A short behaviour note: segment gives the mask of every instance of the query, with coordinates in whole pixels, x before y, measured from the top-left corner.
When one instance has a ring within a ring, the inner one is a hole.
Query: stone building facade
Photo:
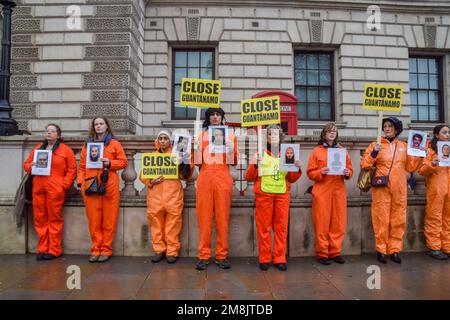
[[[85,131],[92,116],[102,114],[112,118],[116,129],[123,134],[152,135],[160,127],[191,127],[193,123],[176,117],[174,110],[174,53],[177,49],[194,50],[213,50],[213,70],[214,78],[222,80],[222,106],[230,114],[229,121],[238,121],[240,102],[261,90],[281,89],[295,94],[295,57],[300,52],[331,53],[332,115],[329,119],[336,121],[345,136],[375,136],[376,112],[361,111],[362,90],[366,82],[401,84],[404,89],[403,109],[400,116],[407,123],[411,123],[411,107],[410,91],[409,57],[414,56],[437,57],[439,64],[439,121],[448,122],[450,43],[450,4],[446,1],[261,1],[257,2],[237,1],[214,2],[208,1],[82,0],[22,0],[14,13],[12,60],[12,101],[15,119],[19,120],[21,128],[31,133],[39,131],[50,121],[58,121],[66,131],[75,134]],[[299,135],[312,135],[325,121],[306,121],[299,121]],[[367,23],[372,13],[367,7],[378,3],[380,11],[380,27],[370,29]],[[410,126],[425,129],[432,127],[432,123],[418,121]]]
[[[24,227],[16,228],[12,213],[14,194],[23,173],[22,164],[29,151],[40,139],[45,124],[52,122],[60,124],[70,145],[78,157],[90,120],[98,114],[111,119],[127,154],[129,166],[120,173],[122,198],[117,236],[114,246],[116,255],[148,255],[151,240],[145,214],[145,193],[138,181],[139,153],[153,149],[154,134],[161,128],[193,128],[192,113],[177,106],[177,92],[180,75],[205,75],[222,81],[222,105],[230,122],[239,122],[240,102],[263,90],[281,89],[298,96],[298,136],[289,136],[289,141],[302,144],[301,161],[305,167],[323,124],[331,120],[337,123],[340,135],[351,156],[356,176],[348,184],[348,220],[343,254],[373,252],[373,235],[370,216],[370,194],[361,193],[356,186],[360,154],[376,136],[377,112],[361,110],[364,83],[400,84],[404,90],[403,107],[400,115],[406,127],[430,131],[437,122],[449,122],[450,74],[450,3],[446,1],[325,1],[321,0],[245,1],[59,0],[21,0],[13,15],[11,100],[14,118],[29,136],[0,138],[0,177],[7,177],[0,186],[0,253],[33,252],[36,240],[30,215]],[[257,256],[252,185],[242,180],[245,165],[233,169],[234,189],[230,223],[230,256]],[[290,256],[314,255],[314,231],[311,220],[311,196],[304,193],[311,183],[305,175],[292,187],[288,247]],[[79,194],[72,190],[64,209],[64,245],[66,253],[85,254],[89,253],[89,239],[83,205]],[[408,193],[408,226],[405,236],[405,251],[424,251],[423,224],[425,201],[425,186],[423,178],[415,174],[416,188]],[[193,180],[186,185],[182,256],[196,256],[197,233],[195,206],[195,186]],[[366,24],[380,9],[380,25]],[[367,10],[373,3],[380,7]]]

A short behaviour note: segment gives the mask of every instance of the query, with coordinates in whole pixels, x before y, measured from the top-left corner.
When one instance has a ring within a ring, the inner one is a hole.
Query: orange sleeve
[[[141,171],[139,178],[142,183],[146,186],[150,188],[154,185],[151,184],[152,179],[144,179]]]
[[[257,162],[256,156],[257,158],[257,153],[255,153],[250,161],[249,165],[246,172],[246,180],[249,181],[254,181],[257,179],[258,175],[258,170],[255,166],[254,164],[258,163]]]
[[[320,168],[317,159],[317,148],[314,148],[313,152],[312,152],[308,161],[307,171],[307,175],[309,179],[317,182],[322,180],[325,178],[324,177],[321,172],[322,168]]]
[[[72,184],[76,176],[76,162],[74,154],[72,150],[69,146],[65,145],[66,163],[66,172],[63,183],[64,187],[65,190],[70,189],[69,188]]]
[[[300,169],[299,170],[298,172],[288,172],[287,177],[286,175],[286,180],[290,183],[294,183],[301,177],[302,173]]]
[[[431,151],[433,150],[429,148],[427,157],[423,160],[423,162],[422,166],[418,169],[419,174],[426,177],[432,174],[436,171],[438,167],[433,167],[432,164],[433,159],[435,155],[434,151]]]
[[[27,158],[24,163],[24,171],[28,173],[29,174],[31,174],[31,164],[33,161],[35,150],[39,148],[41,146],[39,145],[32,150]]]
[[[123,169],[127,167],[128,163],[128,161],[125,153],[121,144],[116,140],[114,146],[116,150],[116,158],[114,159],[110,159],[110,165],[109,169],[111,170],[115,170],[115,171]]]
[[[366,149],[361,161],[361,168],[365,169],[369,169],[373,167],[375,165],[376,159],[371,156],[371,153],[374,148],[376,144],[374,141],[373,143],[371,143],[367,149]]]
[[[77,184],[81,184],[83,183],[85,179],[86,167],[86,144],[84,144],[81,151],[80,160],[78,169],[77,174]]]
[[[424,161],[424,158],[407,155],[406,162],[406,171],[410,172],[411,173],[419,170],[421,167]]]

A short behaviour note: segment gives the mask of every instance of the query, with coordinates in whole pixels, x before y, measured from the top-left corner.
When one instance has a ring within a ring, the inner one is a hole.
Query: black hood
[[[389,121],[390,122],[393,124],[395,129],[397,133],[396,132],[396,137],[400,135],[403,130],[403,126],[402,121],[397,118],[392,116],[392,117],[385,118],[382,120],[382,124],[384,127],[385,122]]]

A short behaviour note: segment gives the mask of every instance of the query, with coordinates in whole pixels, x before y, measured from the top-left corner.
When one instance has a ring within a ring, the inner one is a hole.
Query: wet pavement
[[[40,299],[65,300],[110,299],[131,300],[140,299],[220,300],[225,299],[250,300],[331,299],[335,300],[350,299],[450,299],[450,261],[436,261],[423,253],[402,254],[403,262],[400,266],[389,260],[387,265],[378,265],[374,254],[346,257],[347,263],[343,265],[334,263],[328,266],[320,265],[313,257],[297,258],[289,258],[288,271],[282,272],[273,267],[265,272],[259,270],[256,258],[231,258],[232,267],[229,271],[220,269],[212,262],[206,271],[197,271],[194,267],[196,259],[190,258],[180,258],[176,264],[167,264],[164,260],[156,264],[152,263],[149,257],[113,257],[105,263],[88,263],[88,256],[76,256],[64,255],[58,259],[50,261],[35,261],[35,255],[0,255],[0,300],[20,299],[31,300]],[[78,273],[68,272],[68,266],[78,266],[80,271],[80,289],[68,289],[68,285],[77,285],[76,277]],[[375,266],[379,266],[380,278],[376,278],[378,272],[369,271]],[[373,287],[380,283],[381,289],[369,289],[368,286]]]

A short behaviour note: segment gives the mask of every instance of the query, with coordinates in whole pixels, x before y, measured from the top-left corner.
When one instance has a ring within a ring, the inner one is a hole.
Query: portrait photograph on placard
[[[426,155],[426,150],[427,134],[424,132],[412,130],[409,132],[408,141],[408,145],[407,154],[413,156],[421,157],[425,157]]]
[[[191,145],[192,137],[188,134],[175,134],[174,136],[173,143],[172,154],[177,155],[178,155],[179,159],[182,159],[186,154],[190,154],[191,152]]]
[[[90,168],[94,169],[97,168],[102,168],[103,165],[100,159],[103,158],[103,154],[104,144],[102,143],[87,143],[86,164],[86,168]]]
[[[437,144],[438,154],[439,166],[447,167],[450,166],[450,142],[446,141],[438,141]]]
[[[295,161],[299,160],[300,158],[300,145],[298,144],[281,144],[281,149],[280,162],[281,170],[279,171],[286,172],[297,172],[299,168],[295,166]]]
[[[35,164],[32,168],[32,175],[40,175],[49,176],[50,174],[51,169],[52,151],[48,150],[36,150],[34,154],[34,157],[33,162],[35,162]]]
[[[346,167],[346,149],[342,148],[328,148],[327,162],[327,166],[329,169],[328,175],[344,175],[344,171]]]
[[[228,134],[228,127],[226,126],[210,126],[208,130],[209,144],[209,148],[211,153],[225,153],[227,152],[226,147],[226,141]]]

